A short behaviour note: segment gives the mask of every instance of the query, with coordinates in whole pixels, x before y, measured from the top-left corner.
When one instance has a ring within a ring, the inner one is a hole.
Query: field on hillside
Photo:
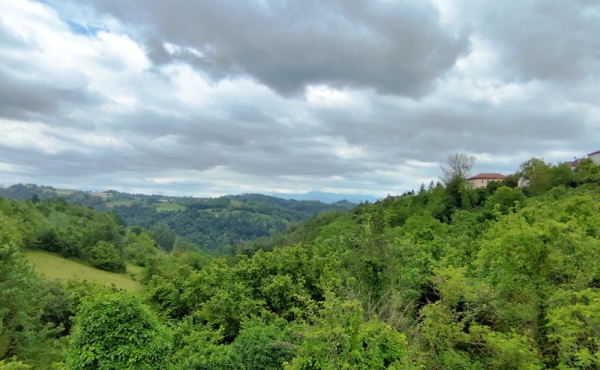
[[[104,271],[73,261],[65,259],[55,254],[43,251],[28,251],[24,253],[25,258],[33,265],[36,272],[51,280],[56,279],[63,281],[72,280],[81,280],[94,281],[109,286],[113,284],[118,288],[133,291],[141,290],[141,285],[125,274],[121,274]],[[139,270],[134,268],[133,270]]]
[[[117,201],[107,201],[106,204],[109,208],[113,208],[115,206],[130,206],[135,202],[132,200],[119,200]]]
[[[66,196],[74,193],[76,191],[69,189],[56,189],[56,191],[57,195],[62,196]]]
[[[182,204],[174,203],[169,203],[164,202],[156,204],[155,204],[157,212],[166,212],[182,210],[182,211],[186,209],[186,207],[181,205]]]

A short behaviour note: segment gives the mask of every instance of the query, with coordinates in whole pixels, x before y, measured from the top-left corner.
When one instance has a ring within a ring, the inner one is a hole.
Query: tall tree
[[[449,155],[447,163],[449,167],[441,166],[441,168],[443,173],[441,177],[442,183],[446,185],[451,182],[454,178],[459,177],[463,179],[466,179],[471,176],[470,171],[475,162],[476,158],[475,156],[468,156],[464,153],[456,154]]]

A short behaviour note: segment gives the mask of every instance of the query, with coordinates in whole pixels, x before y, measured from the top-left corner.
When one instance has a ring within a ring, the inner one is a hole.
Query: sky
[[[31,183],[86,190],[115,190],[151,194],[210,196],[246,193],[304,193],[309,191],[382,196],[399,194],[438,179],[449,155],[461,152],[478,158],[471,172],[515,173],[521,163],[535,156],[556,164],[600,150],[600,0],[490,1],[442,0],[245,0],[160,1],[156,0],[0,0],[0,184]]]

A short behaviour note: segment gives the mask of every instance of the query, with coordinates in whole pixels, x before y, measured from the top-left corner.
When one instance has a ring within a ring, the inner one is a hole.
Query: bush
[[[283,363],[291,360],[294,356],[293,347],[291,343],[283,341],[279,330],[273,326],[255,326],[241,331],[239,335],[233,343],[234,352],[238,354],[242,360],[246,370],[279,370],[283,368]]]
[[[113,244],[103,241],[99,241],[91,250],[89,260],[88,260],[91,265],[102,270],[114,272],[126,272],[126,266],[120,257],[119,251],[115,248]]]
[[[67,357],[67,369],[75,370],[108,369],[141,369],[148,370],[155,369],[160,370],[168,368],[171,347],[169,338],[166,332],[150,312],[133,296],[124,295],[118,294],[96,296],[81,305],[76,319]]]

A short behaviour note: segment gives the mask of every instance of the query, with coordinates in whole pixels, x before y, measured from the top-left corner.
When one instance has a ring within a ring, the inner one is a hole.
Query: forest
[[[215,198],[171,197],[156,195],[130,194],[112,190],[96,193],[56,188],[31,184],[18,184],[0,189],[0,196],[16,200],[34,199],[43,200],[61,197],[69,204],[77,204],[90,207],[96,210],[107,212],[113,211],[124,219],[128,226],[141,226],[156,233],[172,234],[172,237],[164,238],[161,246],[168,251],[172,249],[175,235],[183,241],[196,244],[201,249],[218,253],[228,253],[245,248],[255,240],[283,233],[314,216],[327,211],[339,211],[352,208],[357,205],[343,200],[330,205],[319,201],[306,201],[288,200],[260,194],[231,195]]]
[[[161,230],[129,225],[117,212],[102,212],[58,197],[15,200],[0,197],[0,369],[434,369],[596,369],[600,367],[600,167],[585,159],[576,169],[531,158],[512,176],[483,188],[472,189],[462,171],[451,168],[442,182],[346,210],[329,211],[289,228],[287,232],[250,241],[240,253],[216,257],[178,235],[164,222]],[[84,281],[49,281],[36,274],[22,254],[31,249],[49,251],[107,271],[125,271],[130,264],[144,267],[136,277],[144,288],[135,293]],[[528,188],[516,187],[521,175],[530,181]]]

